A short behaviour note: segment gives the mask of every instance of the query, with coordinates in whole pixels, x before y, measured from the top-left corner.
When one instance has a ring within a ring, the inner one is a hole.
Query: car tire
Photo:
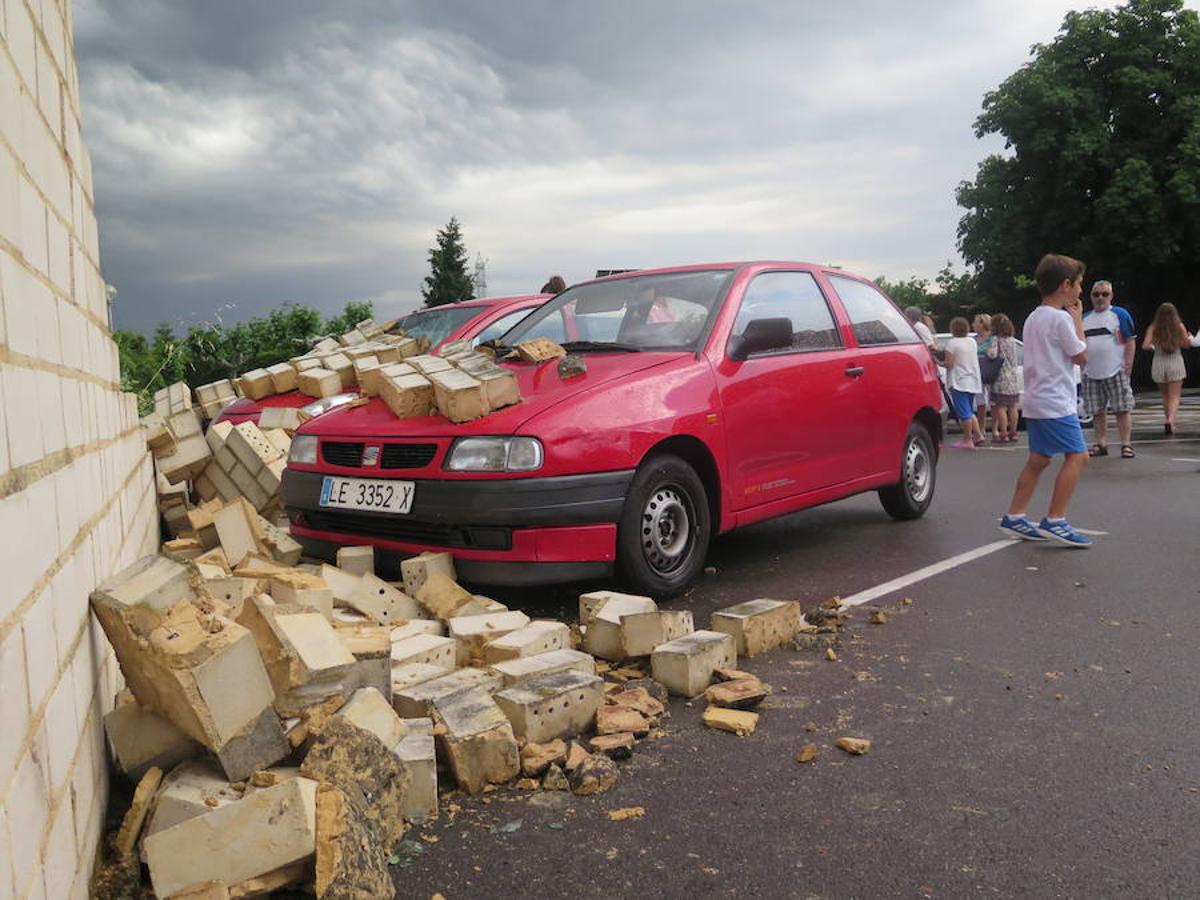
[[[653,597],[670,597],[683,591],[702,570],[711,535],[711,519],[707,495],[703,484],[693,468],[680,458],[666,453],[647,458],[634,475],[618,525],[617,544],[617,567],[621,581],[629,590]]]
[[[924,426],[914,422],[909,427],[904,443],[901,458],[901,476],[899,482],[879,490],[879,497],[884,510],[895,520],[910,520],[920,518],[932,502],[936,481],[936,457],[932,438]]]

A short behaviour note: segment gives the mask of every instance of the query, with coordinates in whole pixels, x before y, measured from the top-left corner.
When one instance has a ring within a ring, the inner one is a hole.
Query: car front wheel
[[[617,564],[622,580],[630,590],[654,597],[668,597],[683,591],[699,573],[703,565],[711,534],[711,519],[705,489],[696,472],[680,458],[664,454],[648,458],[634,475],[618,527]]]
[[[903,447],[900,481],[880,490],[879,497],[884,510],[893,518],[899,520],[909,520],[921,517],[928,508],[933,498],[936,480],[936,459],[932,438],[923,426],[914,422],[909,427]]]

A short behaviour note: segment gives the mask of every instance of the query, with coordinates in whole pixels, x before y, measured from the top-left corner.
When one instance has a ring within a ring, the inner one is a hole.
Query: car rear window
[[[920,339],[908,320],[880,291],[868,284],[847,277],[829,274],[830,281],[842,302],[860,346],[896,343],[919,343]]]
[[[560,314],[573,323],[578,340],[617,343],[642,349],[671,350],[690,350],[694,348],[718,306],[731,270],[702,270],[696,271],[645,275],[582,284],[563,292],[520,323],[504,337],[506,343],[513,344],[541,333],[547,319]]]

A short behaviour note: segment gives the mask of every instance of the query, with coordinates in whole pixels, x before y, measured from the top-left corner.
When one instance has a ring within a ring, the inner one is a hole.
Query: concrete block
[[[793,601],[782,601],[767,599],[756,599],[714,612],[711,618],[711,630],[733,635],[739,656],[752,657],[792,641],[800,629],[802,619],[799,604]]]
[[[230,564],[236,569],[248,555],[265,551],[262,542],[262,535],[258,524],[259,518],[252,504],[244,498],[239,497],[214,514],[213,520],[221,545]]]
[[[595,656],[612,660],[648,655],[656,645],[673,638],[665,636],[669,632],[674,637],[693,629],[690,613],[663,616],[657,609],[646,610],[646,598],[630,597],[613,597],[594,609],[587,627],[583,644],[585,650]]]
[[[439,372],[452,370],[453,366],[447,361],[439,357],[423,354],[420,354],[405,358],[406,363],[418,371],[426,375]]]
[[[398,693],[415,686],[449,674],[454,670],[449,667],[424,663],[410,663],[392,667],[391,674],[393,697]]]
[[[279,573],[272,574],[269,579],[269,590],[271,597],[279,603],[308,608],[317,611],[329,621],[333,621],[333,594],[322,578],[300,570],[290,569]]]
[[[505,688],[523,684],[533,679],[565,671],[575,671],[587,674],[595,674],[595,663],[593,657],[576,650],[565,648],[537,655],[514,659],[493,664],[488,668],[502,677]]]
[[[242,781],[247,779],[255,772],[270,767],[286,757],[292,749],[283,730],[281,720],[272,708],[267,708],[245,728],[213,752],[226,777],[231,781]]]
[[[355,658],[354,672],[347,682],[347,691],[363,687],[375,687],[390,701],[392,697],[391,678],[390,638],[387,627],[372,623],[337,627],[337,633]]]
[[[429,722],[430,733],[410,733],[400,741],[394,751],[404,769],[409,775],[409,786],[403,802],[403,815],[408,822],[421,823],[437,818],[438,812],[438,783],[435,739],[432,734],[432,721],[423,720]]]
[[[578,734],[590,727],[603,700],[603,680],[594,675],[568,670],[540,677],[500,691],[493,696],[512,724],[514,734],[531,742],[541,743]]]
[[[254,476],[238,461],[227,471],[238,490],[240,496],[247,500],[255,510],[263,508],[269,498],[265,491],[259,486]]]
[[[133,702],[115,708],[104,717],[103,724],[109,748],[117,766],[131,783],[137,784],[152,766],[168,772],[177,765],[200,754],[202,750],[201,746],[181,731],[166,718]]]
[[[238,386],[245,397],[254,400],[262,399],[274,393],[273,379],[266,369],[258,368],[244,373],[237,381]]]
[[[344,334],[339,338],[340,342],[343,346],[350,347],[360,345],[366,342],[367,338],[363,333],[356,329],[352,330]]]
[[[211,461],[203,471],[203,476],[211,481],[218,493],[219,498],[228,502],[241,496],[239,489],[224,469],[219,466],[216,461]]]
[[[341,377],[337,372],[322,367],[305,369],[298,373],[297,386],[301,393],[314,398],[328,397],[339,393],[343,390]]]
[[[521,397],[518,384],[514,373],[507,369],[495,366],[470,373],[483,385],[485,400],[489,410],[493,411],[521,402]]]
[[[177,443],[189,437],[203,434],[203,426],[199,415],[192,409],[187,409],[173,414],[166,418],[166,424]]]
[[[355,378],[361,393],[365,396],[371,397],[379,395],[382,387],[382,367],[377,357],[371,355],[357,358],[353,360]]]
[[[342,716],[334,715],[324,724],[300,766],[301,775],[332,784],[346,793],[356,810],[368,821],[376,842],[385,848],[391,848],[403,832],[403,801],[410,779],[393,750],[371,731],[358,727]]]
[[[201,404],[217,401],[231,402],[236,396],[232,382],[226,378],[197,387],[195,391],[196,397]]]
[[[262,410],[259,419],[259,428],[265,432],[278,429],[290,434],[296,430],[306,419],[306,415],[297,407],[267,407]]]
[[[402,419],[428,416],[435,407],[434,385],[422,374],[415,373],[392,378],[384,377],[380,385],[380,396],[394,415]]]
[[[244,577],[231,576],[226,578],[217,578],[206,580],[203,586],[203,590],[211,599],[222,602],[230,610],[229,617],[236,618],[243,604],[258,592],[259,583],[257,579]]]
[[[313,888],[318,898],[395,898],[395,889],[387,864],[389,850],[381,844],[362,809],[356,806],[342,789],[323,781],[318,788],[316,804],[316,841]]]
[[[334,696],[344,696],[349,693],[346,684],[357,662],[323,614],[302,607],[277,604],[267,595],[258,595],[244,605],[238,622],[252,633],[273,689],[275,710],[283,717],[297,716],[307,707],[323,702]]]
[[[302,546],[292,538],[287,531],[274,525],[260,516],[258,522],[263,544],[269,552],[272,559],[282,565],[289,566],[295,566],[299,561],[302,555]],[[330,602],[332,605],[332,594]]]
[[[174,451],[168,455],[156,457],[156,468],[172,485],[192,478],[204,471],[212,456],[210,448],[203,436],[196,434],[177,442]]]
[[[470,794],[479,794],[488,783],[504,783],[515,777],[520,771],[519,749],[510,723],[502,710],[485,690],[472,690],[449,695],[433,702],[434,723],[444,725],[445,731],[441,738],[443,750],[459,786]]]
[[[235,790],[217,765],[208,760],[193,760],[176,766],[164,776],[151,813],[144,830],[144,837],[166,830],[192,818],[208,814],[213,810],[238,802],[244,796],[244,792]]]
[[[320,570],[320,576],[332,590],[336,603],[343,606],[347,605],[358,589],[361,577],[344,571],[333,565],[322,563]]]
[[[621,615],[639,612],[649,612],[657,609],[656,603],[648,597],[603,590],[581,594],[579,600],[579,621],[581,626],[590,626],[597,612],[610,601],[616,601],[613,621],[617,621]]]
[[[228,436],[226,445],[250,474],[256,476],[262,469],[267,464],[283,458],[283,454],[263,433],[255,423],[249,421],[236,424]]]
[[[408,729],[382,694],[374,688],[369,687],[357,689],[335,715],[377,736],[387,748],[394,750],[408,733]]]
[[[456,369],[430,373],[428,377],[433,385],[436,406],[441,415],[453,422],[459,423],[471,421],[487,414],[489,409],[483,384],[472,376]]]
[[[340,547],[336,553],[337,567],[346,572],[356,575],[375,574],[374,546],[362,546]]]
[[[530,621],[528,616],[518,610],[469,616],[457,616],[448,620],[448,635],[456,642],[457,648],[456,658],[458,665],[468,665],[474,659],[482,660],[484,656],[484,646],[489,642],[526,626]]]
[[[266,372],[270,375],[272,384],[272,392],[276,394],[286,393],[295,390],[297,385],[297,372],[289,363],[280,363],[267,368]]]
[[[735,668],[737,661],[736,645],[732,636],[721,632],[701,630],[664,644],[654,650],[651,656],[653,677],[673,694],[689,697],[702,693],[710,684],[715,670],[721,668]]]
[[[393,668],[414,663],[422,663],[450,668],[455,667],[458,648],[457,642],[451,638],[425,634],[412,636],[391,644],[391,664]]]
[[[279,451],[281,458],[285,460],[290,451],[291,439],[286,430],[280,427],[263,427],[260,416],[259,428],[270,443]]]
[[[405,624],[391,628],[390,639],[394,643],[413,636],[424,634],[442,636],[446,634],[445,625],[438,620],[430,619],[415,619]]]
[[[421,618],[425,615],[420,605],[410,597],[373,574],[368,573],[360,576],[354,591],[346,601],[348,605],[366,614],[382,625],[390,626],[396,624],[401,624],[415,618]]]
[[[473,600],[473,595],[450,578],[441,572],[430,572],[416,594],[416,598],[419,604],[436,618],[447,620],[453,617],[458,609]]]
[[[145,849],[153,887],[158,895],[164,897],[200,882],[216,880],[232,886],[312,856],[315,851],[315,805],[317,782],[306,778],[295,778],[246,796],[243,800],[190,819],[145,838]]]
[[[352,390],[356,384],[354,367],[352,361],[342,353],[335,353],[325,358],[323,362],[324,367],[338,375],[342,390]]]
[[[143,558],[102,582],[91,595],[92,605],[112,611],[112,615],[129,615],[136,618],[138,636],[146,636],[162,619],[159,615],[140,615],[142,608],[163,613],[182,601],[190,602],[195,596],[188,567],[156,554]]]
[[[434,702],[467,691],[491,692],[502,688],[502,679],[494,673],[481,669],[458,669],[448,675],[420,683],[395,693],[392,700],[393,706],[402,718],[429,717],[432,713]]]
[[[405,592],[415,598],[431,573],[438,572],[453,581],[457,581],[452,554],[444,552],[424,554],[401,561],[401,572]]]
[[[335,338],[324,338],[313,345],[312,352],[327,353],[337,352],[341,345]]]
[[[524,627],[488,643],[484,649],[485,662],[489,665],[509,660],[546,653],[551,651],[570,647],[570,631],[567,625],[561,622],[545,620],[534,620]]]
[[[165,418],[157,410],[140,419],[143,436],[149,449],[155,456],[168,455],[174,451],[176,442],[173,434],[167,426]]]
[[[453,618],[458,618],[485,615],[494,615],[510,611],[508,607],[490,598],[480,595],[473,595],[471,600],[458,607],[455,611]]]

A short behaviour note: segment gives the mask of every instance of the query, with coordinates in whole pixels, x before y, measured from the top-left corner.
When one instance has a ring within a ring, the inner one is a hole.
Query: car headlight
[[[317,399],[300,408],[311,417],[317,416],[358,399],[358,393],[341,393]]]
[[[294,435],[291,442],[288,459],[290,463],[296,463],[314,466],[317,462],[317,455],[318,437],[311,435]]]
[[[532,471],[541,468],[544,460],[543,447],[537,439],[529,437],[469,437],[456,440],[447,458],[445,469],[452,471],[498,472],[515,472]]]

